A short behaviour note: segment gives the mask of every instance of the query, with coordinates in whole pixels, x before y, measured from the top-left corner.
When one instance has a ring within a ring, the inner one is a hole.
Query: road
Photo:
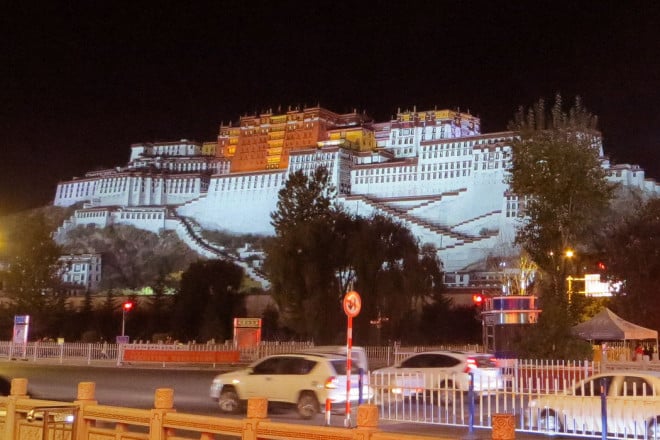
[[[68,402],[75,400],[79,382],[95,382],[96,400],[101,404],[106,405],[148,409],[153,408],[155,390],[159,388],[172,388],[174,392],[174,406],[178,412],[236,418],[244,418],[245,414],[229,415],[220,413],[216,403],[208,397],[209,387],[214,376],[223,370],[207,368],[174,369],[170,368],[135,368],[128,366],[85,366],[54,365],[41,362],[17,361],[0,361],[0,375],[9,378],[28,378],[28,393],[35,398]],[[308,422],[300,419],[295,411],[285,408],[271,408],[268,413],[271,419],[285,422],[323,425],[326,421],[321,414]],[[333,414],[331,424],[335,426],[343,426],[345,415]],[[351,419],[355,421],[355,414]]]
[[[153,407],[155,390],[159,388],[174,388],[174,404],[178,411],[199,414],[219,414],[216,404],[208,396],[208,388],[213,378],[220,370],[202,369],[192,369],[180,370],[157,368],[137,368],[110,366],[79,366],[49,365],[27,361],[11,361],[9,362],[0,362],[0,375],[11,378],[20,377],[28,379],[28,391],[31,396],[50,400],[73,401],[76,397],[78,383],[91,381],[96,383],[96,398],[100,404],[148,409]]]
[[[226,415],[220,413],[215,402],[208,397],[208,389],[213,377],[221,371],[220,369],[202,368],[178,369],[153,367],[149,368],[138,368],[127,366],[85,366],[56,365],[41,362],[15,360],[17,361],[0,361],[0,376],[11,378],[28,378],[28,393],[35,398],[68,402],[75,401],[78,383],[87,381],[96,383],[96,400],[101,404],[106,405],[148,409],[153,408],[155,390],[159,388],[174,388],[174,406],[178,412],[236,418],[243,418],[245,415]],[[393,422],[381,420],[378,426],[385,431],[391,432],[412,433],[433,436],[460,438],[467,436],[468,428],[406,422]],[[308,421],[301,420],[294,410],[275,408],[268,413],[271,420],[289,423],[302,423],[312,425],[324,425],[326,419],[321,415]],[[331,426],[344,426],[345,418],[344,414],[332,414]],[[489,429],[475,429],[474,437],[486,439],[492,437]],[[517,438],[538,438],[540,437],[517,433]],[[356,418],[354,413],[350,423],[355,424]]]

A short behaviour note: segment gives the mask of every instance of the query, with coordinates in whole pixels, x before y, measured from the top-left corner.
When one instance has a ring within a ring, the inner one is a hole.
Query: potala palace
[[[237,123],[221,124],[216,141],[202,143],[185,140],[173,142],[139,143],[131,145],[128,163],[124,166],[92,172],[58,184],[53,204],[65,207],[81,202],[82,207],[60,227],[55,237],[61,239],[68,229],[81,225],[126,224],[155,232],[164,229],[175,230],[188,245],[205,257],[223,256],[223,252],[204,240],[199,232],[203,228],[239,233],[273,234],[269,213],[275,210],[279,191],[291,173],[301,170],[308,173],[320,165],[329,169],[341,203],[349,211],[365,216],[381,212],[406,224],[421,241],[436,244],[447,273],[459,274],[450,282],[456,285],[467,284],[469,268],[504,246],[512,246],[519,214],[518,200],[503,181],[510,163],[512,132],[481,133],[479,117],[453,110],[399,111],[391,121],[375,122],[362,113],[337,114],[320,106],[240,117]],[[647,193],[660,194],[660,186],[637,165],[611,165],[599,143],[599,153],[610,180],[639,188]],[[244,263],[247,273],[257,279],[258,275]]]

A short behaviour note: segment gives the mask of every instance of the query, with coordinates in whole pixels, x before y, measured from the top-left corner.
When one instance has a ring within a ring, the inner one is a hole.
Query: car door
[[[427,354],[416,354],[402,361],[400,365],[396,368],[395,375],[396,384],[402,388],[402,396],[410,396],[415,395],[423,391],[425,387],[425,380],[423,368],[427,363]]]
[[[316,365],[316,361],[302,357],[292,356],[282,357],[277,376],[277,385],[274,387],[273,392],[279,402],[296,403],[302,390],[312,390],[324,384],[313,381],[311,373]]]
[[[566,424],[565,429],[573,431],[578,431],[599,432],[602,428],[601,405],[601,387],[603,387],[605,394],[608,395],[612,385],[615,381],[615,376],[606,375],[590,378],[583,381],[574,388],[572,396],[567,396],[568,398],[562,399],[562,411],[565,419],[561,422]]]
[[[457,366],[462,363],[458,358],[444,354],[437,353],[426,355],[421,369],[425,378],[425,386],[426,390],[451,389],[455,387],[461,388],[461,379],[459,375],[463,373],[457,372]]]
[[[651,378],[638,375],[620,375],[615,378],[610,388],[608,399],[608,432],[620,433],[644,432],[645,423],[655,419],[658,413],[657,391]]]
[[[277,380],[277,376],[283,362],[282,356],[272,356],[255,365],[254,366],[251,374],[245,377],[245,383],[243,387],[245,398],[256,397],[265,397],[272,401],[277,400],[278,391]]]

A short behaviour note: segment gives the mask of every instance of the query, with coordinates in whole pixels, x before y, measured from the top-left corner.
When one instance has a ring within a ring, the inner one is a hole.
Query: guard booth
[[[257,346],[261,341],[261,334],[262,322],[261,318],[234,318],[234,330],[233,338],[234,346],[238,348]]]
[[[486,297],[482,308],[482,328],[483,344],[487,351],[493,353],[499,358],[509,358],[515,356],[514,344],[528,327],[537,323],[538,317],[541,310],[537,309],[537,297],[531,296],[508,295],[504,296]]]

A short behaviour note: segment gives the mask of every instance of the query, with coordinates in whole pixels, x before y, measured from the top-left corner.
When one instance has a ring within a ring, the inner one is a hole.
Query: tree
[[[161,273],[155,281],[152,288],[154,294],[148,298],[149,313],[146,320],[145,330],[150,339],[156,334],[161,334],[168,333],[170,328],[171,316],[171,297],[165,296],[166,283],[165,274]]]
[[[607,210],[614,188],[606,179],[606,174],[599,161],[601,150],[596,118],[584,108],[580,99],[576,97],[575,104],[566,113],[563,109],[561,96],[557,94],[552,108],[547,112],[544,100],[540,100],[530,109],[519,109],[509,127],[518,133],[512,144],[512,164],[508,180],[512,190],[524,203],[524,218],[517,232],[516,241],[531,257],[540,269],[542,277],[539,283],[543,312],[533,333],[541,332],[545,349],[569,346],[566,338],[571,339],[569,329],[575,322],[576,313],[568,304],[565,281],[571,266],[565,255],[567,249],[586,249],[594,235],[601,216]],[[529,337],[531,332],[526,335],[530,342],[522,341],[521,348],[542,342]],[[565,351],[561,356],[570,356]],[[547,354],[559,354],[551,351]]]
[[[387,216],[377,215],[368,219],[347,214],[334,204],[334,192],[325,169],[321,168],[310,177],[300,172],[293,174],[279,194],[278,210],[272,214],[276,235],[265,244],[266,258],[264,267],[272,284],[272,292],[284,320],[300,336],[313,339],[317,343],[339,343],[345,330],[345,318],[341,304],[343,297],[350,288],[356,289],[363,298],[363,309],[355,320],[356,342],[365,341],[371,332],[370,320],[388,316],[388,326],[381,331],[388,336],[405,334],[409,339],[415,333],[418,321],[416,317],[409,320],[411,311],[418,312],[423,305],[422,299],[439,292],[442,276],[436,249],[428,246],[422,251],[409,229]]]
[[[634,320],[637,324],[656,329],[660,328],[660,318],[657,313],[660,303],[660,295],[656,294],[660,280],[660,199],[654,198],[645,202],[637,209],[632,209],[627,216],[620,218],[608,228],[603,241],[602,255],[608,278],[613,281],[623,281],[622,292],[614,297],[614,305],[617,311],[623,317]]]
[[[47,226],[46,220],[42,214],[36,214],[21,219],[9,230],[7,243],[8,267],[4,275],[5,289],[13,304],[13,313],[32,315],[31,335],[38,337],[47,329],[48,301],[55,294],[60,283],[58,278],[60,249],[53,241],[50,235],[51,230]]]
[[[381,336],[392,339],[414,340],[419,326],[419,315],[426,301],[441,301],[442,281],[441,263],[433,246],[427,245],[420,249],[417,240],[406,226],[387,216],[376,215],[368,219],[357,218],[353,233],[350,237],[349,257],[356,279],[354,287],[362,297],[362,310],[354,323],[357,335],[370,335],[370,320],[376,320],[380,316],[386,316],[389,322],[383,328]],[[365,336],[357,336],[357,341]]]
[[[200,257],[180,240],[173,231],[164,231],[158,234],[125,225],[115,225],[104,228],[79,227],[69,232],[63,245],[67,253],[101,253],[103,261],[103,287],[110,288],[139,288],[161,282],[165,282],[171,273],[184,270],[191,263],[197,261]]]
[[[553,107],[547,113],[544,101],[540,100],[529,110],[519,109],[509,127],[519,133],[512,143],[512,164],[508,180],[512,190],[524,203],[524,222],[517,231],[516,242],[522,246],[542,270],[552,275],[553,287],[556,291],[563,285],[565,265],[559,260],[567,248],[575,249],[589,242],[588,237],[594,236],[594,227],[607,208],[613,192],[613,186],[606,181],[606,173],[600,164],[600,147],[599,136],[596,130],[597,119],[583,107],[579,97],[568,112],[563,112],[561,96],[557,94]]]
[[[207,260],[194,263],[183,273],[179,292],[175,295],[173,303],[173,321],[171,327],[178,339],[190,341],[195,340],[203,341],[214,339],[222,341],[231,337],[232,333],[233,318],[244,313],[242,299],[238,294],[243,276],[243,269],[231,262],[222,260]]]
[[[285,185],[278,193],[278,201],[276,210],[271,215],[271,223],[274,227],[276,234],[280,236],[288,231],[294,231],[305,224],[312,220],[327,218],[337,207],[332,205],[337,193],[331,182],[331,177],[326,167],[317,167],[309,178],[301,169],[290,176]]]
[[[104,302],[100,308],[95,312],[96,318],[97,334],[107,340],[114,340],[114,336],[119,335],[120,333],[120,325],[118,315],[119,304],[115,304],[115,295],[112,289],[109,289],[106,293]]]
[[[338,288],[335,273],[336,262],[339,257],[341,242],[336,241],[336,232],[340,225],[344,225],[348,218],[332,203],[336,193],[326,168],[320,166],[309,176],[300,171],[292,174],[278,194],[277,210],[271,216],[276,235],[265,243],[266,260],[264,266],[272,285],[272,293],[284,318],[299,336],[313,338],[319,343],[329,342],[336,336],[342,291]]]
[[[587,342],[574,337],[571,333],[571,327],[574,323],[568,318],[567,307],[566,303],[554,297],[549,300],[544,296],[541,313],[537,324],[529,327],[523,334],[519,341],[514,341],[518,356],[536,359],[553,359],[578,360],[591,359],[593,355],[591,345]],[[545,292],[552,289],[541,286],[541,290]]]
[[[275,306],[270,303],[265,309],[262,314],[262,340],[273,341],[278,340],[280,336],[279,331],[279,327],[278,323],[279,319],[279,312]]]

